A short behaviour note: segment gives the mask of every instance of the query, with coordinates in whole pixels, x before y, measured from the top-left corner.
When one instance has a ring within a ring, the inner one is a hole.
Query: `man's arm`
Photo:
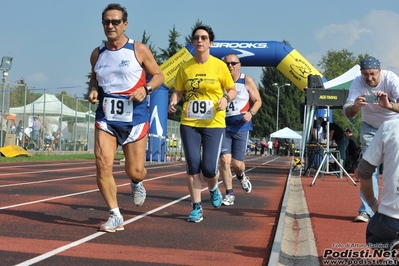
[[[147,73],[153,77],[151,79],[146,85],[152,86],[153,90],[161,86],[164,81],[164,75],[162,71],[156,61],[153,55],[147,46],[142,43],[138,42],[135,42],[135,48],[138,52],[137,56],[139,60],[140,61],[141,61],[146,72]]]
[[[373,190],[372,178],[372,174],[375,172],[376,166],[372,165],[367,161],[363,159],[361,159],[359,163],[358,167],[355,172],[355,176],[359,176],[361,184],[361,189],[369,205],[375,213],[378,209],[378,199],[375,198]]]
[[[255,83],[252,78],[247,75],[245,75],[245,85],[247,90],[249,94],[249,98],[252,105],[249,110],[243,113],[244,114],[242,118],[242,119],[245,123],[249,122],[258,111],[262,105],[262,101],[258,90]]]
[[[252,104],[252,106],[250,109],[250,111],[254,112],[256,114],[260,108],[262,104],[262,102],[259,91],[254,81],[250,76],[246,75],[245,78],[245,84],[249,94],[250,100]]]
[[[92,52],[91,57],[90,55],[91,73],[89,84],[89,93],[88,100],[89,102],[94,104],[99,102],[98,97],[98,85],[96,77],[96,74],[94,70],[94,67],[97,61],[99,53],[99,49],[97,48],[95,48]]]
[[[363,87],[362,82],[362,78],[363,77],[359,76],[353,80],[349,89],[349,94],[346,102],[343,107],[343,113],[349,118],[354,118],[361,109],[361,107],[366,105],[364,94],[362,87]]]
[[[355,117],[360,110],[362,108],[354,103],[356,102],[351,101],[346,103],[343,108],[344,110],[344,114],[350,119]]]

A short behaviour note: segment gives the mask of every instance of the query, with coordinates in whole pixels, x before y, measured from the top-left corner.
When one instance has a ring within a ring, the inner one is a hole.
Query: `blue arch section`
[[[319,71],[299,53],[299,52],[289,45],[282,42],[274,41],[238,41],[216,40],[210,50],[211,54],[216,57],[221,58],[228,54],[236,54],[240,59],[242,66],[263,67],[274,67],[276,68],[296,85],[299,89],[304,90],[307,86],[307,78],[309,74],[321,76],[323,83],[327,81]],[[186,48],[192,55],[196,54],[192,44],[187,44]]]
[[[275,67],[302,91],[307,87],[307,79],[309,74],[322,76],[323,83],[327,81],[319,71],[300,54],[297,50],[282,42],[276,41],[242,41],[216,40],[213,44],[210,50],[211,54],[218,58],[222,58],[228,54],[236,54],[240,59],[242,66],[261,67]],[[167,137],[167,113],[160,115],[160,112],[167,112],[168,100],[168,88],[172,88],[175,75],[181,64],[193,57],[195,51],[192,44],[188,44],[160,66],[165,76],[165,84],[151,95],[150,116],[151,117],[149,134]],[[159,140],[163,143],[158,143],[151,153],[147,152],[147,160],[158,160],[158,156],[161,155],[161,160],[164,160],[165,146],[165,140]],[[161,152],[155,148],[161,146]]]

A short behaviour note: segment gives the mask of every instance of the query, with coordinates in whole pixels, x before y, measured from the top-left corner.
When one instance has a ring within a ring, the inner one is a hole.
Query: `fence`
[[[16,143],[28,149],[31,148],[41,149],[45,148],[45,143],[52,142],[56,139],[57,145],[49,147],[60,151],[65,150],[81,151],[86,150],[93,150],[94,146],[94,121],[95,117],[92,109],[94,108],[86,99],[75,97],[71,97],[65,94],[61,94],[59,100],[54,94],[48,94],[44,89],[42,94],[38,99],[36,95],[28,94],[25,86],[24,91],[21,91],[20,86],[10,90],[11,99],[8,101],[10,105],[2,108],[8,108],[10,114],[14,115],[15,120],[11,121],[10,130],[15,127],[15,133]],[[33,122],[36,116],[41,123],[42,128],[38,143],[34,143],[33,148],[30,142]],[[21,93],[23,93],[23,100],[21,100]],[[67,107],[75,105],[75,108]],[[21,106],[18,106],[21,102],[23,102]],[[19,124],[22,128],[18,129]]]
[[[1,110],[9,111],[13,118],[7,131],[10,132],[12,127],[16,130],[20,121],[22,125],[22,131],[16,132],[14,143],[28,149],[36,148],[30,136],[32,129],[33,118],[37,116],[42,123],[43,129],[40,138],[40,149],[55,149],[59,151],[94,151],[94,123],[95,117],[94,112],[97,106],[90,104],[87,100],[77,97],[72,97],[66,94],[58,94],[58,96],[49,93],[45,90],[41,90],[37,93],[30,92],[25,84],[20,84],[12,83],[13,85],[6,84],[6,88],[3,92],[4,102],[1,107]],[[168,120],[167,125],[167,136],[157,136],[149,133],[149,140],[148,149],[153,150],[159,154],[157,161],[171,161],[184,160],[184,153],[179,135],[180,123],[172,120]],[[53,142],[46,141],[51,135],[56,142],[52,147]],[[160,146],[155,147],[154,145],[162,145],[163,142],[164,148]]]

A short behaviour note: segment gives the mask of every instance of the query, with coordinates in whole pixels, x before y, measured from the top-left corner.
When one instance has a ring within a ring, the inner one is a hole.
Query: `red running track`
[[[301,179],[307,202],[310,217],[315,238],[320,265],[332,265],[331,258],[338,265],[391,265],[389,264],[379,264],[383,258],[372,254],[373,250],[366,246],[366,242],[365,235],[367,223],[361,222],[354,222],[354,218],[358,215],[358,209],[360,205],[360,182],[355,186],[345,174],[341,180],[334,175],[326,175],[322,178],[318,177],[314,185],[310,186],[314,176],[307,177],[302,177]],[[329,252],[334,252],[339,257],[324,256]],[[379,262],[373,262],[373,258],[379,260]],[[360,253],[354,256],[354,252]],[[382,179],[379,184],[382,185]]]
[[[124,173],[124,167],[115,160],[114,173],[118,188],[118,199],[120,208],[125,220],[125,231],[110,233],[99,232],[98,227],[108,219],[108,210],[96,186],[94,161],[73,161],[18,163],[0,163],[0,253],[1,265],[97,265],[267,265],[270,254],[290,165],[291,157],[266,157],[249,155],[246,159],[248,174],[254,187],[250,194],[245,194],[235,179],[234,186],[236,198],[235,205],[213,209],[209,201],[209,194],[204,185],[203,197],[204,219],[201,223],[187,223],[186,218],[191,209],[185,175],[185,165],[181,163],[157,164],[147,165],[148,175],[144,183],[147,191],[147,199],[143,206],[135,207],[131,201],[129,180]],[[220,187],[224,195],[222,183]]]

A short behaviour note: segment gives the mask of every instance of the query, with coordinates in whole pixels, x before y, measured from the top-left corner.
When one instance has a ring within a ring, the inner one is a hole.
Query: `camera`
[[[378,103],[379,101],[379,97],[375,95],[366,95],[365,98],[367,103]]]

